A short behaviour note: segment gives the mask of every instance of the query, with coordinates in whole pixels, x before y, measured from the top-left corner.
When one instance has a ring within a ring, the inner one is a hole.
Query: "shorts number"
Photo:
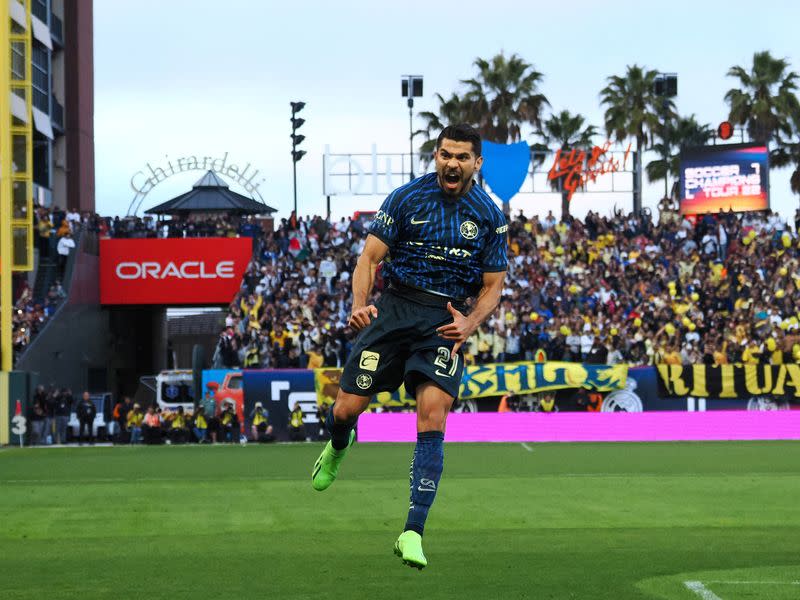
[[[448,377],[452,377],[455,373],[457,369],[459,359],[459,355],[457,354],[451,357],[451,352],[449,348],[445,347],[437,347],[437,355],[433,362],[435,366],[439,367],[435,373],[440,376]],[[452,364],[448,365],[449,361],[450,363],[452,357]],[[442,372],[443,369],[447,372]]]

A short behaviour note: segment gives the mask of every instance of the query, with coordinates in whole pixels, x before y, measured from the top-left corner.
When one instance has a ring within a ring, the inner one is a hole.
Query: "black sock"
[[[326,426],[331,436],[331,441],[332,447],[336,450],[343,450],[349,445],[350,434],[358,419],[342,423],[334,420],[334,406],[332,405],[326,418]]]

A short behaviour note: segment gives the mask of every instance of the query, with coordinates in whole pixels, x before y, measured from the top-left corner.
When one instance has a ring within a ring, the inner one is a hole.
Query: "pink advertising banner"
[[[800,439],[800,410],[792,411],[744,411],[604,413],[453,413],[448,418],[446,440],[450,442],[598,442],[764,440],[787,440]],[[416,415],[412,413],[364,413],[359,419],[358,442],[416,442]]]

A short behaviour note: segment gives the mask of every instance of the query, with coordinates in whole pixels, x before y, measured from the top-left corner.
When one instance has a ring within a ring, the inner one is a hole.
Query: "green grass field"
[[[288,598],[412,598],[659,599],[784,600],[800,598],[800,442],[759,443],[446,445],[444,477],[426,529],[425,546],[430,566],[421,572],[404,567],[391,550],[403,524],[408,503],[408,468],[412,445],[355,445],[333,487],[322,493],[312,491],[308,473],[321,447],[317,444],[268,446],[35,449],[0,450],[0,599],[180,598],[197,599]]]

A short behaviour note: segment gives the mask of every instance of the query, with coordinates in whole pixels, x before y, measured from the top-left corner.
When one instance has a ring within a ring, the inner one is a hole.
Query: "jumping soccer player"
[[[462,344],[498,306],[507,266],[507,227],[505,217],[488,195],[472,181],[482,164],[480,134],[468,125],[447,126],[438,136],[435,156],[436,172],[416,179],[392,192],[378,211],[353,274],[353,304],[349,324],[360,333],[342,372],[339,393],[326,422],[331,438],[313,467],[312,484],[315,490],[326,490],[336,478],[342,461],[355,437],[355,424],[375,393],[396,390],[401,384],[416,401],[418,437],[411,465],[411,502],[404,530],[395,543],[395,552],[407,565],[422,569],[427,565],[421,542],[427,515],[436,495],[443,467],[443,442],[447,415],[459,391],[463,367]],[[382,269],[387,288],[375,304],[367,304],[373,287],[376,268],[389,255]],[[478,296],[468,312],[466,299]]]

